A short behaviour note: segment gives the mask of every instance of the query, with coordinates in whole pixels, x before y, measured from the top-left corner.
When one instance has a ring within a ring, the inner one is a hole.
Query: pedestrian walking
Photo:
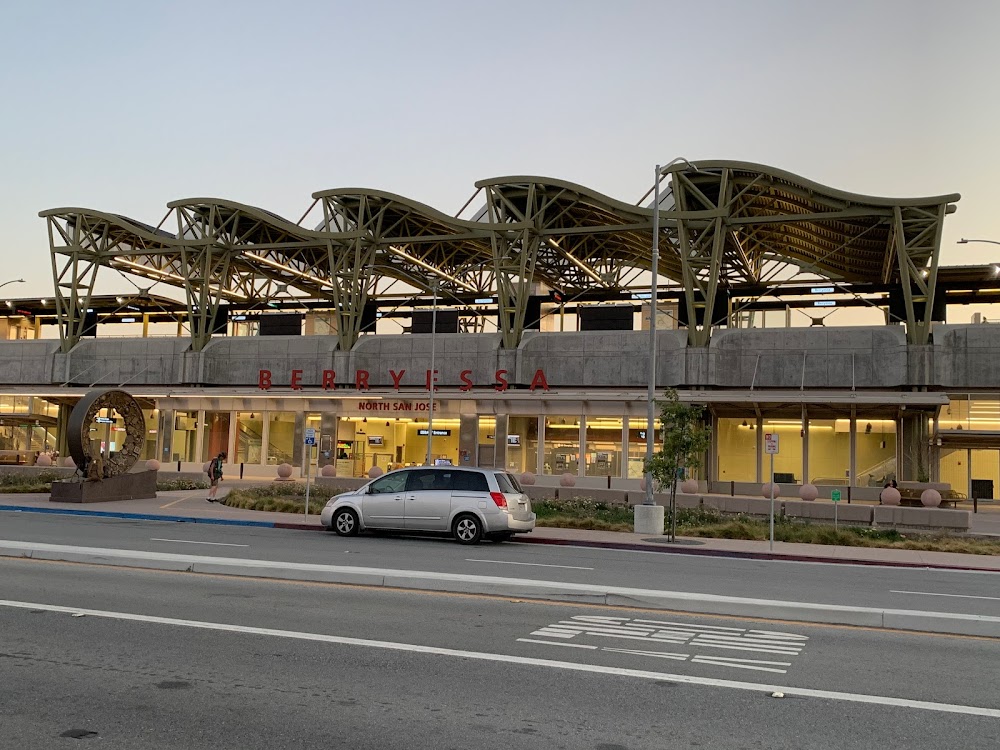
[[[223,451],[218,454],[210,463],[207,472],[210,482],[210,487],[207,499],[208,502],[218,502],[217,496],[219,485],[223,478],[223,462],[227,459],[227,454]]]

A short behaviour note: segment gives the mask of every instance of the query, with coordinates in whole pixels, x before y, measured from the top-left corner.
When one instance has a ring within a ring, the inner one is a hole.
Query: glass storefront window
[[[628,452],[626,472],[626,478],[641,479],[644,473],[643,469],[645,462],[647,442],[647,418],[630,418],[629,422],[628,445]],[[656,419],[654,433],[654,454],[662,449],[662,444],[660,427],[658,418]]]
[[[262,464],[263,414],[259,412],[237,412],[236,419],[236,442],[235,455],[233,459],[233,463]]]
[[[544,461],[543,465],[544,473],[558,475],[566,473],[574,475],[578,474],[580,456],[580,418],[576,416],[553,416],[545,418],[545,428]]]
[[[621,476],[622,466],[622,441],[623,419],[619,417],[590,417],[586,418],[585,472],[586,476]]]
[[[857,486],[866,487],[882,487],[891,479],[897,479],[896,422],[890,419],[869,418],[860,413],[856,420],[856,456]]]
[[[140,460],[146,460],[156,458],[156,447],[159,423],[159,411],[156,409],[143,409],[142,411],[145,423],[145,435]]]
[[[268,414],[269,424],[269,432],[266,464],[271,465],[279,465],[285,463],[294,465],[293,456],[295,441],[295,422],[296,414],[292,412],[273,412]]]
[[[967,400],[952,399],[950,403],[942,408],[939,417],[939,429],[944,430],[966,430],[970,429],[969,416],[969,410],[970,402]]]
[[[803,480],[803,442],[802,431],[803,427],[801,419],[775,418],[764,418],[762,427],[763,433],[773,433],[779,435],[779,453],[774,456],[774,475],[776,483],[800,484]],[[765,460],[762,469],[765,475],[769,477],[770,467],[770,455],[764,455]]]
[[[507,470],[517,474],[527,471],[538,474],[537,460],[538,444],[538,417],[531,417],[509,416],[508,421],[506,453]],[[543,473],[551,473],[549,470]]]
[[[435,406],[435,415],[433,421],[430,456],[431,464],[449,462],[454,465],[458,465],[460,419],[437,414],[439,406]],[[412,465],[424,465],[427,459],[429,421],[424,418],[411,422],[406,422],[405,437],[406,444],[403,453],[406,463]],[[444,409],[446,405],[442,404],[440,408]],[[374,420],[370,419],[369,424]]]
[[[203,438],[203,451],[202,460],[207,462],[222,452],[228,452],[230,426],[231,418],[230,411],[221,412],[207,411],[205,415],[205,421],[202,426]]]
[[[756,416],[746,418],[721,418],[717,420],[716,450],[717,476],[719,481],[757,482],[757,441]]]
[[[197,459],[195,454],[197,437],[197,412],[175,412],[172,440],[172,461],[195,462]]]
[[[848,485],[850,478],[850,418],[823,419],[809,418],[809,482],[816,485]]]

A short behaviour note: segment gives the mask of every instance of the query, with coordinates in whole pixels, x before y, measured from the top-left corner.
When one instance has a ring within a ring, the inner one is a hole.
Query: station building
[[[1000,328],[987,323],[947,324],[948,309],[1000,300],[1000,281],[993,266],[939,266],[942,225],[960,197],[956,194],[914,199],[879,198],[843,192],[761,164],[715,161],[674,164],[665,172],[658,206],[649,192],[633,205],[562,180],[522,176],[483,180],[457,218],[401,196],[375,190],[319,191],[299,223],[232,201],[199,198],[172,202],[157,226],[89,208],[43,210],[55,277],[52,297],[9,299],[0,344],[0,460],[31,463],[40,451],[65,448],[65,427],[71,405],[92,387],[123,387],[141,400],[147,415],[146,458],[157,458],[165,468],[195,469],[223,449],[246,476],[273,476],[276,464],[359,477],[371,469],[435,461],[535,472],[543,484],[569,473],[583,486],[636,487],[645,455],[651,319],[656,321],[656,390],[676,389],[682,400],[703,405],[714,443],[696,477],[719,491],[751,491],[766,477],[762,435],[780,435],[775,479],[873,497],[888,479],[947,482],[959,493],[994,498],[1000,487]],[[119,425],[114,414],[91,426],[94,440],[113,452]],[[650,298],[654,213],[658,208],[660,285],[654,306]],[[132,292],[111,297],[93,293],[97,276],[127,280]],[[823,316],[842,310],[866,318],[856,325],[828,326]],[[302,445],[309,428],[318,435],[315,448]],[[791,324],[804,314],[813,319],[807,328]]]

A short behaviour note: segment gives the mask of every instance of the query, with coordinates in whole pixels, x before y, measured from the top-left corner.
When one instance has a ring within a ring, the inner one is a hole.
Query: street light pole
[[[17,279],[14,279],[10,280],[0,283],[0,287],[2,287],[12,283],[25,283],[25,279],[21,278]]]
[[[428,419],[427,442],[425,465],[432,466],[433,417],[435,380],[434,376],[435,360],[437,296],[439,280],[435,279],[431,282],[431,286],[433,294],[432,313],[431,350],[430,364],[429,385]]]
[[[660,207],[659,190],[661,174],[661,167],[658,163],[655,167],[653,217],[653,230],[651,262],[650,307],[650,330],[649,353],[650,359],[647,402],[646,463],[647,467],[645,474],[646,488],[644,505],[654,505],[653,490],[653,477],[648,468],[654,455],[655,413],[656,352],[658,273],[659,249],[659,213]]]
[[[956,242],[957,244],[978,243],[982,243],[995,244],[1000,245],[1000,241],[987,239],[970,239],[962,238]]]

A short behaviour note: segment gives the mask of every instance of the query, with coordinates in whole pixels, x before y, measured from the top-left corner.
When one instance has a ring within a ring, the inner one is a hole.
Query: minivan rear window
[[[522,493],[523,491],[518,481],[513,475],[505,473],[498,473],[495,475],[500,491],[504,493]]]
[[[481,472],[465,471],[457,471],[453,473],[452,484],[452,490],[457,491],[482,492],[489,492],[488,483],[485,476]]]

